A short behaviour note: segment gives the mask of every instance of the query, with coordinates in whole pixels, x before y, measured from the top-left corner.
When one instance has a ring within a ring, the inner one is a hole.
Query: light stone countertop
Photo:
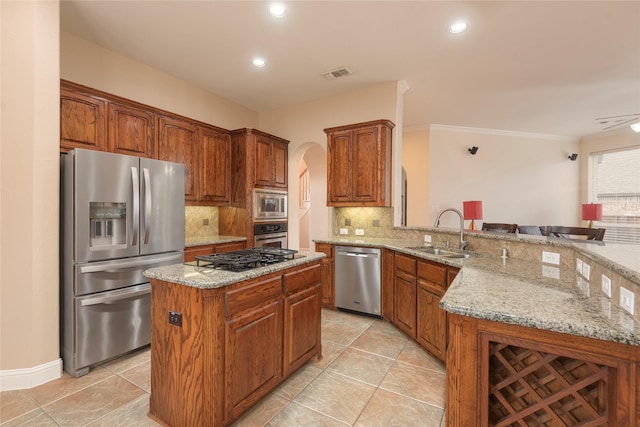
[[[189,247],[205,245],[226,243],[235,242],[240,242],[248,240],[246,237],[233,236],[219,235],[214,236],[185,238],[185,247]]]
[[[640,323],[618,306],[612,303],[595,284],[591,284],[570,268],[560,268],[536,262],[471,253],[471,257],[466,259],[453,259],[443,258],[417,251],[409,248],[423,245],[419,241],[367,238],[333,238],[313,240],[320,243],[381,247],[462,268],[439,304],[442,308],[452,313],[494,321],[627,344],[640,345]],[[611,245],[603,246],[578,243],[573,245],[579,251],[600,261],[616,270],[623,270],[629,276],[639,272],[635,269],[640,262],[640,258],[635,259],[636,247],[625,245]],[[629,258],[628,268],[624,266],[625,262],[612,262],[609,257],[624,254]],[[551,242],[551,245],[572,245],[567,242]]]
[[[144,272],[145,277],[184,285],[202,289],[210,289],[219,288],[279,271],[292,267],[306,264],[324,258],[325,254],[321,253],[300,251],[296,255],[295,259],[271,265],[240,272],[233,272],[204,267],[199,267],[182,264],[177,264],[149,269]]]

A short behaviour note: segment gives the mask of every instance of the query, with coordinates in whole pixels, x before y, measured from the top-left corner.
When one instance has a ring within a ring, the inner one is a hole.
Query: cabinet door
[[[109,151],[122,154],[143,157],[153,158],[154,150],[153,144],[155,124],[154,123],[155,118],[152,112],[125,105],[114,103],[109,103]]]
[[[288,182],[287,178],[288,174],[288,148],[287,144],[274,141],[272,147],[273,167],[274,171],[273,178],[273,187],[286,189],[288,186]]]
[[[235,418],[271,390],[280,380],[282,376],[282,351],[283,305],[280,299],[269,304],[261,306],[252,310],[245,310],[242,315],[233,318],[226,322],[225,339],[225,396],[227,415],[225,419]]]
[[[199,133],[200,139],[199,143],[201,151],[200,160],[200,186],[199,201],[209,202],[213,205],[225,206],[230,202],[231,184],[231,136],[213,129],[201,128]]]
[[[284,375],[287,375],[298,368],[318,352],[320,345],[321,305],[321,284],[317,283],[311,287],[302,290],[285,297],[284,343]]]
[[[84,95],[61,87],[60,108],[60,147],[61,151],[65,152],[75,148],[81,148],[107,151],[107,104],[105,100],[98,98]]]
[[[419,284],[417,288],[417,322],[416,339],[423,347],[443,362],[445,357],[446,337],[446,312],[439,307],[441,296],[434,293]]]
[[[271,151],[271,144],[269,140],[263,137],[256,137],[255,148],[255,185],[258,186],[271,186],[273,182],[273,165]]]
[[[333,255],[334,245],[316,243],[315,248],[316,252],[322,252],[327,256],[321,260],[322,301],[323,305],[331,308],[335,308],[335,295],[334,272],[334,259]]]
[[[197,157],[199,152],[197,144],[198,138],[196,127],[191,123],[185,120],[166,116],[159,116],[158,121],[158,154],[157,158],[161,160],[175,162],[184,164],[186,173],[185,180],[185,200],[190,201],[196,201],[198,198],[198,164]]]
[[[351,202],[351,185],[353,173],[352,170],[355,166],[351,160],[352,132],[336,132],[331,135],[328,141],[328,162],[327,203],[329,206],[343,202]]]
[[[394,323],[412,338],[416,338],[416,281],[415,276],[411,276],[401,271],[396,273],[394,281]]]
[[[352,146],[352,161],[351,170],[353,174],[352,180],[351,193],[352,201],[359,202],[377,202],[377,190],[380,183],[378,177],[378,166],[379,162],[378,145],[378,127],[359,129],[354,131]]]

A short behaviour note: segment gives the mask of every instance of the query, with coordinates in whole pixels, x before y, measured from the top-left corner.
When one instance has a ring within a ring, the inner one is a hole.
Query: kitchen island
[[[320,263],[325,254],[300,251],[295,258],[275,264],[237,272],[181,264],[148,270],[144,274],[151,279],[152,328],[151,341],[151,391],[149,416],[166,426],[221,426],[230,424],[260,399],[314,356],[321,357],[320,322],[321,299]]]
[[[509,236],[483,236],[476,233],[469,258],[442,258],[421,250],[419,242],[397,239],[328,238],[315,243],[382,247],[392,254],[403,254],[461,268],[440,301],[440,307],[446,311],[446,370],[447,374],[446,413],[448,426],[595,425],[637,426],[640,419],[640,325],[637,309],[633,315],[623,310],[618,303],[621,286],[638,293],[640,262],[638,247],[617,245],[602,246],[558,240],[537,241]],[[558,265],[542,263],[542,251],[560,253]],[[612,294],[609,298],[600,290],[603,275],[613,280]],[[499,257],[503,247],[514,257]],[[390,310],[392,317],[399,306],[396,301]],[[391,289],[391,279],[382,288]]]

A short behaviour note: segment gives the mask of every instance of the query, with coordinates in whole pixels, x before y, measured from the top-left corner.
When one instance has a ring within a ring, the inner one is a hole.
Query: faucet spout
[[[460,250],[463,251],[467,247],[469,243],[465,241],[463,237],[464,223],[464,219],[463,215],[459,210],[452,208],[447,208],[438,213],[434,226],[435,228],[439,227],[441,217],[444,213],[449,211],[454,212],[459,216],[460,220],[460,234],[459,238],[460,246]]]

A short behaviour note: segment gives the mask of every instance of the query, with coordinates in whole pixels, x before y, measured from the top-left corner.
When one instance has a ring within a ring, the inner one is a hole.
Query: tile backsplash
[[[382,238],[389,238],[394,234],[393,227],[394,212],[393,208],[352,207],[347,208],[335,208],[333,218],[333,232],[337,235],[340,229],[347,229],[349,236],[354,236],[356,230],[363,230],[363,236],[367,237]]]
[[[185,238],[203,238],[217,236],[218,234],[218,207],[196,206],[185,206]]]

